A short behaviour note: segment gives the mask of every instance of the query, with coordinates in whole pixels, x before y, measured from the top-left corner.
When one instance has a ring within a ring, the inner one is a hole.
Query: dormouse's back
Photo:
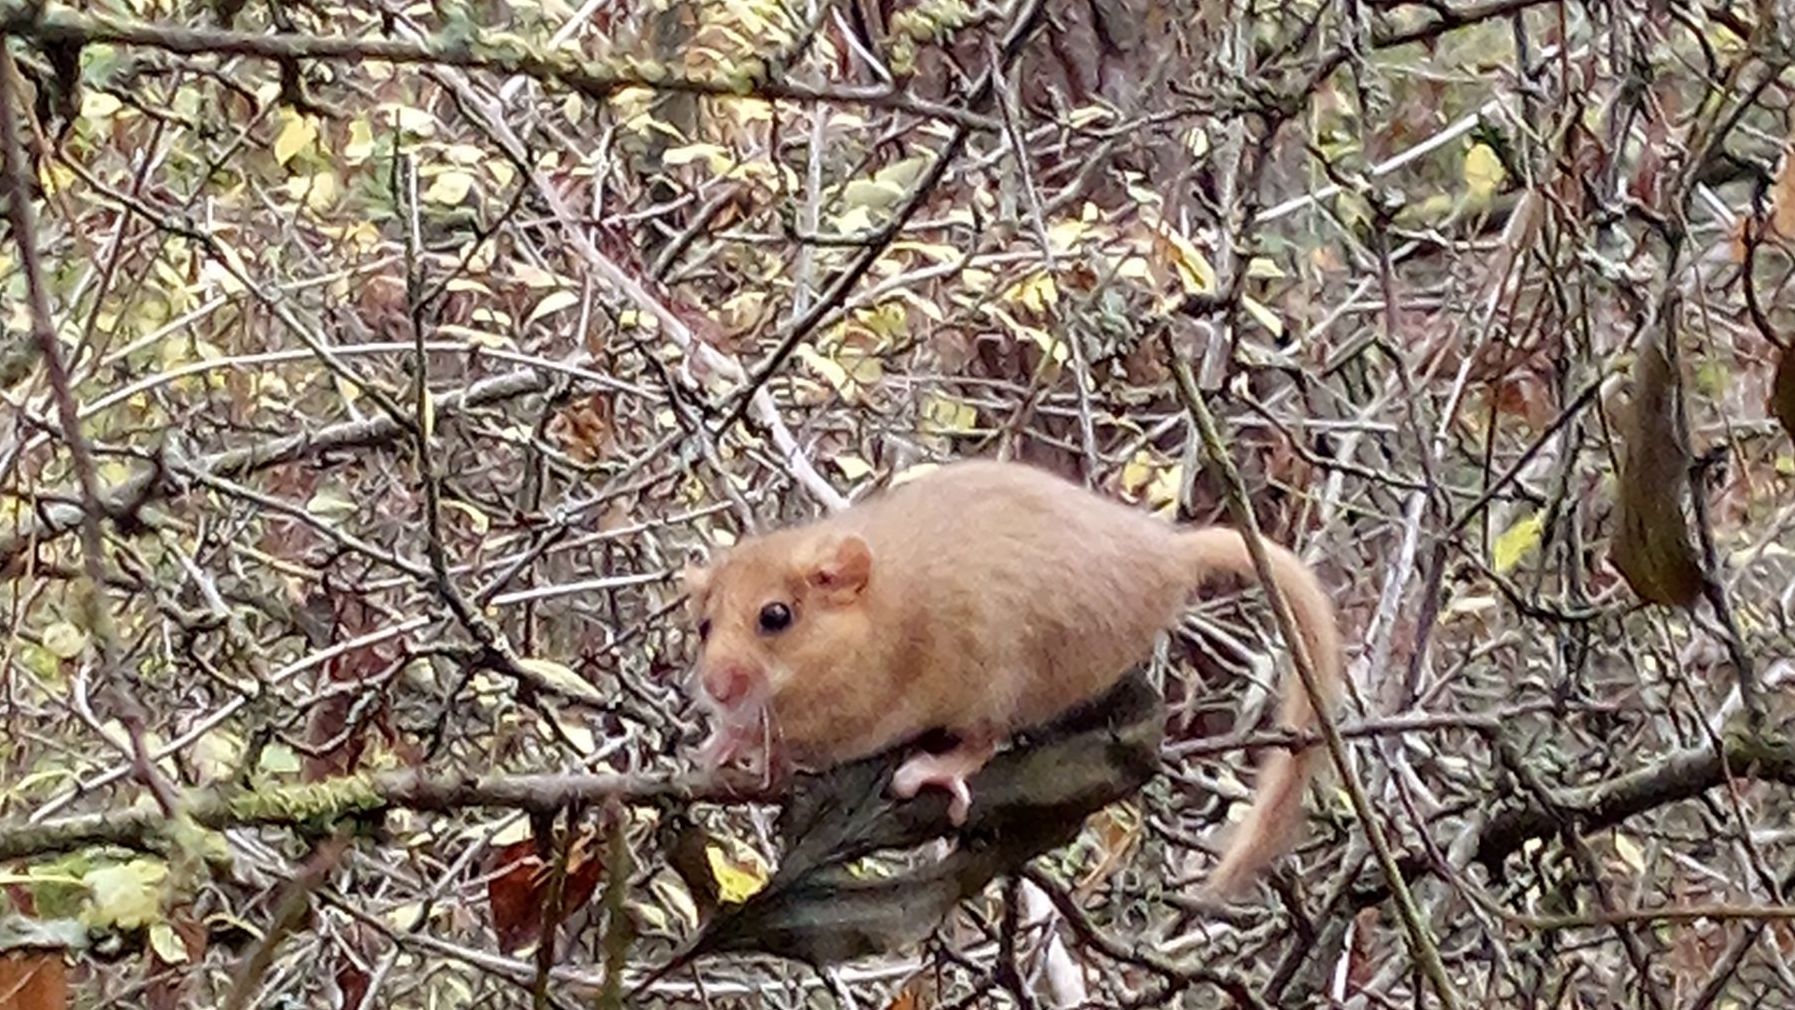
[[[952,463],[863,503],[853,523],[885,564],[922,574],[952,566],[996,579],[1021,575],[1053,582],[1069,565],[1140,565],[1140,553],[1161,550],[1170,530],[1167,524],[1141,510],[1088,491],[1045,470],[1028,465],[978,460]]]
[[[1149,655],[1155,636],[1174,620],[1187,594],[1191,571],[1172,526],[1140,509],[1094,494],[1038,468],[970,461],[945,467],[865,503],[853,520],[874,554],[872,591],[907,668],[938,680],[928,697],[939,697],[941,709],[928,716],[948,723],[977,715],[1008,725],[1031,725],[1099,692],[1130,666]]]

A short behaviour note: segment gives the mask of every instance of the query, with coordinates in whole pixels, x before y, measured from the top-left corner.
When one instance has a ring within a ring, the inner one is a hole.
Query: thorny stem
[[[1348,759],[1345,743],[1318,681],[1313,663],[1282,593],[1278,589],[1242,479],[1229,454],[1213,416],[1189,366],[1172,348],[1168,337],[1166,348],[1179,390],[1199,434],[1207,461],[1220,472],[1228,506],[1251,556],[1254,567],[1296,671],[1309,698],[1330,755],[1387,882],[1414,955],[1439,1000],[1449,1010],[1456,1010],[1461,1005],[1435,942],[1406,881],[1364,789]]]

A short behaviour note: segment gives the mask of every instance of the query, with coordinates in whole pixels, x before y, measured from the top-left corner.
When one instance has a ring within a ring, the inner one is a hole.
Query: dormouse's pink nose
[[[718,703],[725,706],[733,705],[742,700],[748,693],[753,681],[752,673],[744,666],[731,664],[708,670],[703,677],[703,684],[706,692]]]

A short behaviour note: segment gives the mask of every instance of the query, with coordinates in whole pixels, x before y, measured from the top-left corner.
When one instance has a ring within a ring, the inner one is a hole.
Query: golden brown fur
[[[953,463],[821,521],[745,540],[687,578],[696,617],[709,625],[698,664],[700,682],[729,697],[727,704],[708,699],[719,716],[722,737],[768,714],[780,753],[801,766],[819,768],[864,757],[938,727],[985,746],[1047,721],[1108,689],[1130,668],[1149,657],[1157,636],[1175,623],[1194,589],[1218,573],[1254,579],[1251,559],[1239,534],[1222,528],[1183,530],[1030,466],[985,461]],[[1303,790],[1317,751],[1295,756],[1278,750],[1263,768],[1255,804],[1209,883],[1217,893],[1229,892],[1278,855],[1300,817]],[[1344,675],[1333,609],[1313,574],[1289,551],[1267,543],[1274,570],[1326,690],[1336,695]],[[1283,722],[1302,729],[1313,725],[1314,714],[1299,684],[1284,690]],[[789,607],[790,624],[775,631],[760,626],[770,602]],[[989,753],[971,744],[957,767],[969,774]],[[726,759],[740,741],[712,739],[713,757]]]

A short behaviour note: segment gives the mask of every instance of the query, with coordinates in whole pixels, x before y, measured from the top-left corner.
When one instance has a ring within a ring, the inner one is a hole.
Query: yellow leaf
[[[548,713],[567,740],[581,756],[590,757],[596,750],[596,738],[591,728],[564,713],[555,707],[549,706]]]
[[[853,235],[873,230],[874,226],[871,210],[863,206],[852,206],[839,215],[833,216],[832,220],[837,233],[844,235]]]
[[[989,292],[995,283],[995,276],[989,271],[975,267],[968,267],[962,271],[960,276],[962,285],[968,292],[975,294],[983,294]]]
[[[1210,141],[1206,129],[1201,126],[1195,126],[1184,132],[1183,139],[1186,147],[1194,159],[1203,159],[1210,151]]]
[[[97,867],[85,874],[83,881],[90,895],[82,911],[82,920],[90,926],[129,929],[150,924],[160,920],[161,889],[167,875],[167,868],[162,862],[150,859],[137,859],[130,862]]]
[[[515,179],[517,171],[511,162],[499,158],[486,162],[486,168],[493,178],[498,188],[503,189],[508,188]]]
[[[1187,290],[1194,293],[1211,291],[1214,283],[1214,271],[1204,255],[1188,239],[1164,222],[1157,222],[1156,230],[1169,249],[1169,260],[1178,273]]]
[[[504,335],[457,324],[442,324],[437,331],[440,335],[466,341],[477,346],[496,349],[514,346],[513,341]]]
[[[188,953],[185,945],[167,922],[157,922],[152,924],[148,932],[148,939],[151,947],[157,956],[163,963],[172,965],[185,964],[188,960]]]
[[[44,649],[61,659],[71,659],[78,655],[88,646],[88,635],[69,621],[59,621],[46,628],[42,636]]]
[[[1284,333],[1284,327],[1281,319],[1263,304],[1254,299],[1242,296],[1241,302],[1243,307],[1251,317],[1275,337],[1282,337]]]
[[[843,201],[851,209],[883,210],[894,206],[904,195],[904,188],[894,183],[878,179],[858,179],[848,182],[842,192]]]
[[[931,463],[917,463],[894,474],[888,485],[893,488],[909,482],[939,468],[939,464]]]
[[[581,678],[569,667],[552,661],[535,658],[520,658],[517,662],[519,667],[533,673],[568,696],[595,704],[602,705],[606,703],[604,696],[592,685]]]
[[[768,875],[758,860],[737,859],[724,852],[720,845],[713,844],[706,847],[707,858],[722,902],[730,904],[738,904],[745,901],[764,886]]]
[[[458,170],[449,170],[438,174],[424,195],[425,200],[435,203],[447,205],[459,205],[465,200],[471,189],[474,179],[471,173]]]
[[[201,779],[208,781],[222,781],[232,777],[242,756],[242,744],[239,738],[225,731],[216,729],[206,733],[194,742],[191,754],[195,769]]]
[[[1117,267],[1116,274],[1119,278],[1148,282],[1152,280],[1152,272],[1150,264],[1144,256],[1132,255],[1125,258]]]
[[[1033,274],[1014,285],[1003,296],[1005,300],[1021,304],[1037,313],[1045,313],[1049,307],[1057,303],[1058,294],[1056,285],[1052,277],[1044,271]]]
[[[1478,202],[1486,201],[1492,196],[1505,177],[1505,168],[1494,150],[1486,144],[1479,143],[1472,146],[1465,156],[1463,170],[1464,177],[1471,197]]]
[[[77,179],[74,171],[66,166],[46,160],[41,166],[39,172],[39,181],[46,195],[62,192],[73,186]]]
[[[1050,247],[1056,252],[1069,253],[1075,250],[1091,231],[1090,223],[1082,220],[1059,220],[1048,227],[1048,239]]]
[[[872,473],[873,468],[866,461],[855,456],[836,456],[831,461],[847,480],[852,481],[858,480]]]
[[[1626,835],[1617,832],[1614,836],[1614,844],[1618,857],[1637,874],[1645,871],[1645,858],[1642,849]]]
[[[898,161],[876,172],[874,178],[878,182],[897,186],[900,192],[907,190],[933,163],[934,155],[925,153]]]
[[[966,434],[974,430],[978,419],[977,410],[973,406],[936,393],[925,394],[920,412],[921,428],[927,434]]]
[[[912,240],[892,242],[890,248],[891,252],[913,252],[927,259],[940,263],[949,262],[960,258],[961,252],[956,246]]]
[[[1131,494],[1139,492],[1156,474],[1160,468],[1158,463],[1144,450],[1139,450],[1123,468],[1122,479],[1123,488]]]
[[[275,141],[274,153],[278,163],[284,165],[300,153],[312,145],[317,136],[318,130],[316,123],[308,116],[286,110],[282,114],[284,122],[282,128]]]
[[[876,385],[883,377],[883,360],[875,355],[855,347],[844,347],[838,352],[836,360],[844,369],[855,391]]]
[[[409,902],[390,909],[385,915],[386,921],[396,930],[402,932],[409,932],[420,922],[425,907],[422,902]]]
[[[339,489],[327,485],[320,488],[306,504],[305,508],[308,513],[323,519],[340,521],[356,514],[358,507],[355,501]]]
[[[1287,276],[1275,260],[1265,257],[1254,257],[1248,261],[1247,270],[1248,278],[1265,279],[1281,279]]]
[[[422,136],[428,136],[434,134],[436,127],[435,117],[427,111],[409,106],[388,106],[393,110],[396,123],[402,132]]]
[[[1537,548],[1541,541],[1542,529],[1542,518],[1537,512],[1515,523],[1498,537],[1492,548],[1492,566],[1498,574],[1506,574],[1516,566],[1522,558]]]
[[[984,308],[986,313],[1002,321],[1005,326],[1018,336],[1028,340],[1043,349],[1056,364],[1063,364],[1070,358],[1070,350],[1067,343],[1041,328],[1027,325],[1017,320],[1008,313],[995,305],[987,304]]]
[[[517,263],[512,268],[512,277],[529,288],[552,288],[561,286],[564,282],[563,278],[551,271],[526,263]]]
[[[333,172],[325,171],[312,175],[300,175],[289,179],[285,187],[289,197],[295,200],[304,200],[307,206],[314,210],[326,209],[335,201],[338,189],[336,176]]]
[[[80,117],[87,119],[99,120],[111,117],[122,108],[122,102],[115,96],[106,92],[88,91],[83,97],[80,110]]]
[[[840,364],[808,346],[801,346],[798,352],[799,357],[835,389],[839,393],[846,393],[851,381],[849,374]]]
[[[525,325],[532,323],[543,317],[579,304],[580,296],[578,292],[564,289],[549,294],[539,301],[526,318]]]
[[[486,158],[486,151],[478,146],[470,144],[450,144],[443,149],[443,154],[445,158],[460,165],[467,166],[477,165]]]
[[[374,140],[371,125],[366,119],[357,119],[350,124],[349,139],[342,152],[343,158],[351,164],[358,164],[371,156],[374,149]]]
[[[291,747],[280,743],[272,743],[262,748],[257,769],[266,774],[276,776],[297,774],[301,768],[298,756]]]

